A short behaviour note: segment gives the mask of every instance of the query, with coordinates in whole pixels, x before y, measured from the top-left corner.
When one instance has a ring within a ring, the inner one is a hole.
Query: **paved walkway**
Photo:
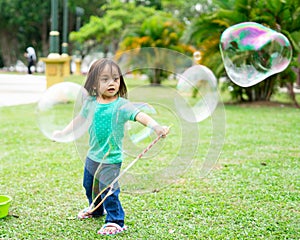
[[[10,106],[24,104],[39,102],[38,101],[43,93],[46,89],[46,77],[42,75],[15,74],[0,74],[0,107],[5,106]]]

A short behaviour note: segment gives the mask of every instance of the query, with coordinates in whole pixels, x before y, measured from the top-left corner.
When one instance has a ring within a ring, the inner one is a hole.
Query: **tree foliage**
[[[31,45],[35,47],[40,47],[44,44],[42,36],[40,33],[41,29],[43,29],[43,24],[47,24],[50,11],[50,3],[47,1],[41,2],[25,0],[0,0],[0,43],[1,47],[0,52],[4,65],[8,66],[15,64],[16,60],[23,54],[27,46]]]
[[[261,83],[249,88],[242,88],[230,82],[227,83],[233,88],[232,96],[241,101],[269,100],[279,85],[288,87],[292,97],[294,92],[292,86],[297,76],[292,68],[299,67],[300,37],[300,0],[230,0],[226,1],[220,0],[192,0],[188,1],[150,0],[69,0],[69,30],[75,30],[76,6],[84,9],[82,20],[83,25],[79,31],[74,31],[70,34],[70,38],[83,56],[93,50],[100,50],[105,53],[121,51],[132,48],[141,47],[160,47],[172,49],[189,55],[196,49],[201,51],[202,55],[201,63],[211,68],[218,77],[226,76],[219,48],[219,42],[221,34],[228,27],[241,22],[251,21],[263,24],[287,36],[293,47],[293,59],[289,67],[283,72],[270,77]],[[17,59],[22,58],[25,48],[29,45],[34,46],[40,55],[47,55],[50,24],[50,17],[51,1],[23,0],[0,0],[0,65],[14,65]],[[62,29],[62,0],[59,0],[59,12],[60,16],[59,25]],[[74,47],[71,43],[70,48]]]
[[[96,16],[91,16],[89,22],[82,27],[79,31],[75,32],[71,32],[70,36],[70,40],[78,43],[82,46],[81,51],[81,55],[84,55],[96,47],[100,48],[104,53],[108,53],[109,49],[114,53],[118,48],[119,43],[127,32],[140,26],[145,19],[155,14],[155,9],[147,7],[141,5],[137,6],[133,3],[129,3],[125,4],[117,1],[112,4],[104,4],[101,8],[104,13],[102,17]]]
[[[292,44],[293,48],[293,58],[289,67],[283,72],[270,77],[266,80],[250,88],[242,88],[237,86],[230,82],[228,83],[233,87],[232,96],[241,101],[270,100],[271,96],[275,92],[278,85],[285,85],[289,86],[295,81],[296,77],[291,67],[298,64],[297,59],[299,52],[300,16],[300,0],[294,0],[281,1],[273,0],[266,1],[262,0],[240,0],[222,1],[215,0],[214,4],[218,7],[216,11],[206,14],[201,15],[199,18],[194,20],[185,33],[184,40],[192,43],[199,47],[203,55],[201,63],[211,68],[216,73],[218,77],[225,75],[224,67],[222,61],[219,48],[219,42],[221,34],[225,29],[235,24],[243,22],[251,21],[263,24],[273,29],[286,35]]]
[[[25,0],[0,0],[0,67],[15,65],[17,59],[22,59],[26,47],[32,46],[36,49],[39,56],[47,56],[49,52],[49,40],[51,5],[51,1]],[[101,0],[68,0],[69,10],[69,30],[73,30],[75,27],[75,20],[76,16],[75,9],[77,5],[85,8],[85,15],[83,16],[83,20],[91,14],[101,14],[99,10],[101,5]],[[62,32],[62,0],[58,0],[59,4],[59,31]]]
[[[141,26],[133,31],[128,32],[124,39],[120,44],[119,51],[124,51],[137,48],[153,47],[160,48],[165,48],[173,50],[179,52],[184,53],[191,56],[195,49],[191,45],[183,44],[180,39],[181,39],[184,29],[184,24],[170,14],[160,11],[156,11],[156,14],[144,20]],[[157,66],[153,71],[148,72],[148,76],[150,77],[150,84],[161,84],[161,78],[167,74],[160,69],[160,62],[156,62]],[[153,58],[156,59],[155,55]],[[155,54],[155,50],[153,53]]]
[[[105,13],[101,17],[93,16],[91,17],[89,22],[80,29],[80,31],[71,33],[70,38],[73,42],[80,43],[83,47],[81,50],[83,56],[92,49],[96,47],[101,49],[105,54],[109,51],[115,53],[135,48],[148,47],[155,47],[166,48],[192,55],[191,54],[196,50],[189,45],[181,43],[181,38],[185,28],[185,24],[176,17],[171,14],[164,11],[157,10],[158,6],[151,7],[141,4],[142,1],[136,3],[132,2],[123,4],[118,1],[104,5],[102,8]],[[160,84],[161,80],[162,72],[158,73],[156,69],[151,77],[151,82],[154,84]]]

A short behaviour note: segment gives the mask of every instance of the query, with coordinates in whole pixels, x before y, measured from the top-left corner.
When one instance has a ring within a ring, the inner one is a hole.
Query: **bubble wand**
[[[88,214],[90,214],[94,212],[99,206],[101,206],[108,196],[109,197],[113,192],[113,187],[114,185],[127,171],[140,159],[162,138],[162,135],[160,135],[150,143],[128,166],[112,181],[112,183],[105,188],[95,197],[93,201],[90,205],[91,210],[87,211]],[[107,189],[108,191],[107,193],[103,198],[96,206],[92,208],[96,201]]]

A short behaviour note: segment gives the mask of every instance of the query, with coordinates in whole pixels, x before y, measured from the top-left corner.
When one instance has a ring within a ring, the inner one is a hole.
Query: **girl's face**
[[[94,86],[97,88],[98,96],[103,99],[106,100],[113,100],[117,98],[117,94],[119,90],[120,84],[120,75],[117,68],[114,66],[110,67],[109,65],[106,65],[99,77],[98,86]]]

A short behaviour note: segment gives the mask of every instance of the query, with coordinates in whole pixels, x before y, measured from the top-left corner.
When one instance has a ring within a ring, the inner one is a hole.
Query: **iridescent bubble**
[[[180,94],[180,98],[174,98],[177,110],[182,118],[190,122],[199,122],[204,120],[210,116],[214,111],[219,101],[218,97],[217,88],[217,80],[215,76],[212,71],[208,68],[204,66],[200,65],[194,65],[186,70],[183,74],[179,75],[179,80],[177,86],[177,88]]]
[[[69,142],[73,141],[83,135],[87,130],[91,119],[87,116],[84,118],[80,117],[80,115],[74,117],[74,107],[75,103],[82,105],[88,95],[87,91],[80,85],[75,83],[69,82],[61,82],[63,83],[58,83],[48,88],[44,93],[40,99],[37,105],[36,112],[38,125],[42,133],[48,138],[54,141],[61,142]],[[73,121],[77,121],[77,123],[73,125]]]
[[[292,48],[288,39],[282,34],[255,22],[245,22],[229,27],[222,33],[220,41],[220,49],[225,69],[230,79],[239,86],[246,87],[252,86],[262,81],[268,77],[284,70],[288,67],[292,56]]]

